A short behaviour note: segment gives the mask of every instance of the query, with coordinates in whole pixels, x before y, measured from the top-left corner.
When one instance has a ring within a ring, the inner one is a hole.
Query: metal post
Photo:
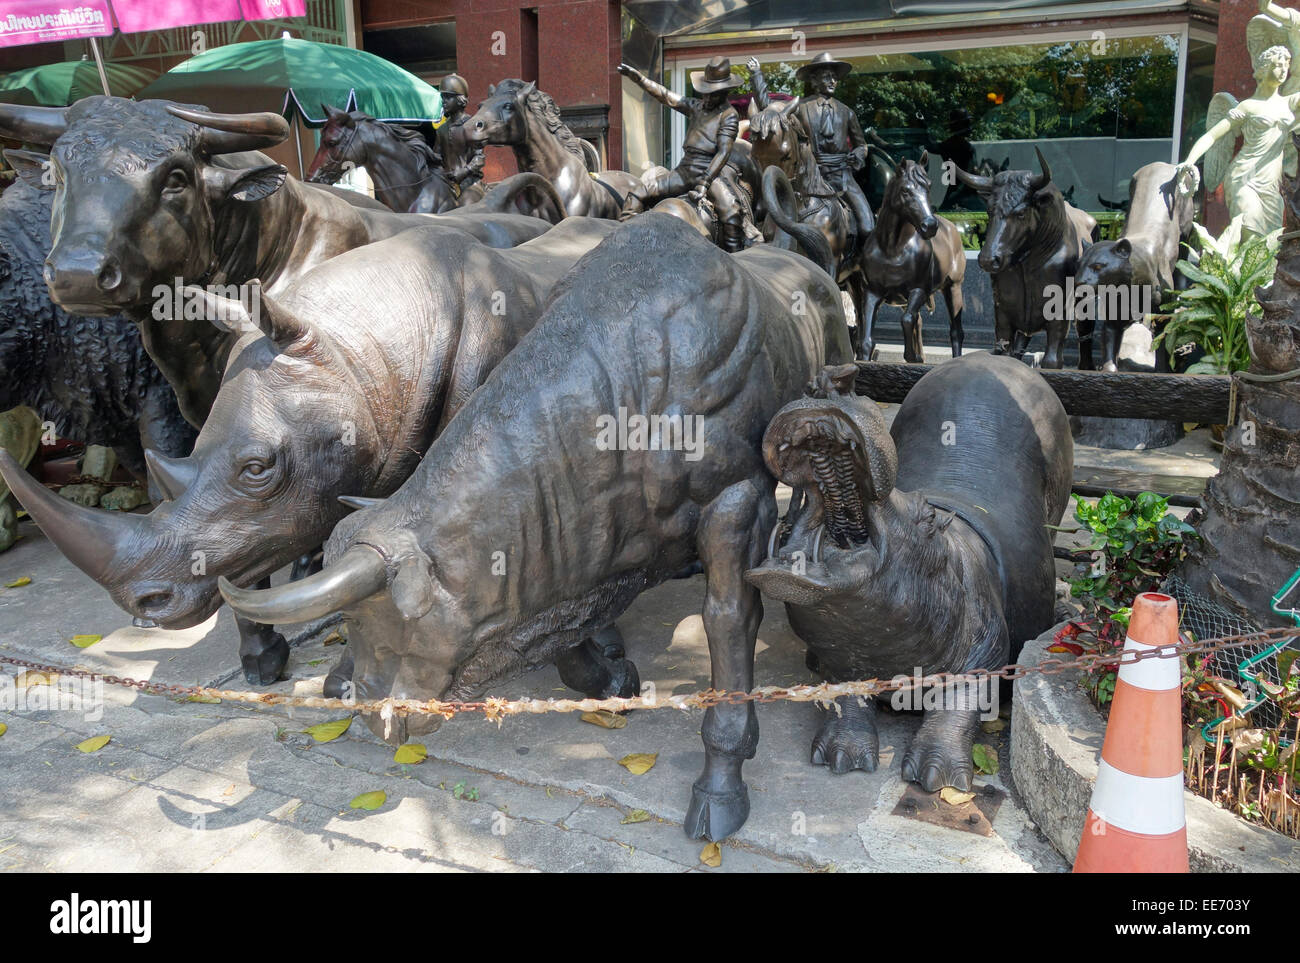
[[[111,96],[109,85],[106,72],[100,51],[95,37],[89,37],[90,45],[96,64],[103,91],[106,96]]]
[[[301,111],[294,111],[294,118],[293,125],[295,140],[295,146],[300,174],[300,180],[305,180],[305,175],[302,161],[300,139]]]

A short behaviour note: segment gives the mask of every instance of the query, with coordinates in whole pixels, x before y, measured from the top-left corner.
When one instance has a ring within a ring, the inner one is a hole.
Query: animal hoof
[[[842,774],[856,769],[871,772],[877,771],[879,757],[878,738],[873,725],[868,730],[848,719],[832,719],[826,723],[812,743],[811,761],[813,765],[826,765],[833,774]]]
[[[242,656],[241,660],[246,680],[253,685],[270,685],[280,680],[288,660],[289,652],[288,643],[280,633],[274,633],[268,646],[257,653]]]
[[[354,671],[354,660],[350,651],[345,651],[339,661],[327,675],[323,685],[323,695],[328,698],[344,698],[351,689],[350,684],[352,680]]]
[[[711,792],[702,787],[701,782],[693,784],[692,796],[684,826],[687,837],[693,839],[706,839],[713,842],[721,841],[740,829],[748,818],[750,807],[746,785],[742,781],[737,789],[726,792]]]
[[[905,780],[918,783],[928,792],[936,792],[947,785],[961,791],[970,791],[973,779],[973,767],[969,745],[958,747],[940,744],[925,743],[919,735],[905,754],[902,765],[902,775]]]

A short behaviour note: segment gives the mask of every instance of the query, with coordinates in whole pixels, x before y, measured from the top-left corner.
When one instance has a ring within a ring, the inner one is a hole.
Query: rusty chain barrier
[[[985,682],[995,679],[1015,680],[1033,674],[1051,675],[1070,670],[1085,670],[1100,665],[1123,665],[1151,658],[1171,658],[1190,653],[1213,653],[1226,649],[1276,641],[1297,635],[1295,628],[1279,628],[1197,641],[1183,639],[1177,644],[1139,652],[1095,653],[1067,659],[1046,658],[1034,666],[1010,664],[997,669],[833,683],[757,687],[747,692],[710,689],[683,695],[566,699],[508,699],[489,697],[475,701],[452,701],[403,699],[361,700],[233,690],[132,679],[0,655],[0,663],[60,677],[81,678],[161,696],[246,703],[258,705],[328,709],[377,714],[387,721],[395,715],[430,714],[449,718],[462,713],[483,713],[486,720],[500,722],[511,715],[602,711],[616,712],[670,708],[686,711],[718,705],[784,701],[828,703],[842,696],[872,697],[891,692]]]

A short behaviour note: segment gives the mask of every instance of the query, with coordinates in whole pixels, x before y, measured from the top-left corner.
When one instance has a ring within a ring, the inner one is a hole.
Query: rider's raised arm
[[[746,64],[750,72],[750,82],[753,92],[754,102],[759,110],[766,110],[770,102],[768,89],[757,58],[750,58]]]
[[[690,117],[692,111],[688,98],[674,92],[647,77],[634,67],[624,63],[619,65],[618,72],[627,77],[637,84],[654,98],[667,106]]]

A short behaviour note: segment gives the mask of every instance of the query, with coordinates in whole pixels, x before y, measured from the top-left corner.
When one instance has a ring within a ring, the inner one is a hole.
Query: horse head
[[[913,226],[926,239],[933,238],[938,231],[938,220],[934,213],[930,198],[931,182],[928,171],[929,152],[923,152],[919,162],[906,159],[894,165],[895,177],[891,178],[882,203],[882,215],[886,208]]]

